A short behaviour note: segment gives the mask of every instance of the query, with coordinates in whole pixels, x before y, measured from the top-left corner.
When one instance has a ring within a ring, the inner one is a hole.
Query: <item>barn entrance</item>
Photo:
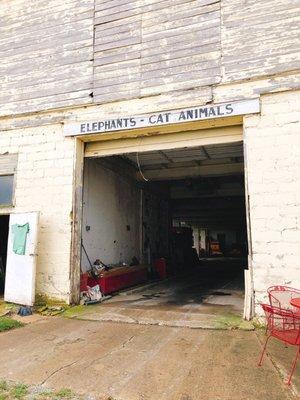
[[[209,326],[217,324],[219,316],[226,314],[242,315],[244,299],[244,271],[247,267],[247,238],[245,197],[243,141],[237,140],[231,142],[144,151],[126,152],[102,157],[86,157],[84,168],[84,181],[82,239],[83,247],[81,265],[82,275],[99,265],[99,279],[94,280],[106,294],[113,297],[101,304],[101,313],[97,313],[97,319],[143,320],[152,323],[163,323],[167,325]]]

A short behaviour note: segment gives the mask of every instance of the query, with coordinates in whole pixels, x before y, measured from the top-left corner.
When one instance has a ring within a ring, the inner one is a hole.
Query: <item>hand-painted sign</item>
[[[202,106],[179,110],[173,110],[139,116],[131,116],[109,119],[103,119],[84,122],[69,123],[64,125],[64,135],[67,136],[88,135],[96,133],[100,133],[141,128],[171,124],[198,121],[209,119],[221,118],[239,115],[258,113],[260,110],[260,106],[259,99],[253,99],[236,102],[232,102],[213,105]]]

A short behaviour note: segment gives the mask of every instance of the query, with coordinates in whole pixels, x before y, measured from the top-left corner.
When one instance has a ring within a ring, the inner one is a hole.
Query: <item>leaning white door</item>
[[[36,262],[38,219],[38,212],[32,212],[30,213],[18,213],[10,215],[6,270],[5,287],[4,300],[10,302],[29,306],[34,305],[35,293]],[[25,225],[27,234],[25,236],[22,230]],[[20,247],[16,250],[16,243]],[[17,234],[19,238],[15,238]],[[18,239],[18,243],[14,241]],[[22,250],[22,242],[24,246]],[[21,240],[21,247],[20,244],[20,238]]]

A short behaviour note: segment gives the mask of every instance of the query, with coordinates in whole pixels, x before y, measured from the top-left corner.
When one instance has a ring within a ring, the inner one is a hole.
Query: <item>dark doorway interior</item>
[[[7,215],[3,215],[5,216],[0,216],[0,295],[3,295],[4,291],[5,283],[6,264],[7,254],[8,234],[9,230],[9,216]]]
[[[241,316],[243,310],[244,298],[244,271],[247,267],[247,243],[243,143],[237,142],[186,148],[126,154],[85,160],[83,208],[83,227],[82,236],[86,251],[92,261],[100,260],[108,267],[100,284],[106,294],[116,294],[121,287],[108,287],[111,278],[124,282],[122,289],[144,282],[151,283],[131,295],[115,296],[104,304],[114,316],[118,312],[115,307],[136,320],[138,314],[157,322],[153,313],[156,309],[167,324],[171,322],[178,326],[186,326],[188,313],[190,326],[203,327],[202,314],[213,316],[209,328],[216,323],[216,315],[231,313]],[[82,270],[88,278],[90,266],[88,258],[83,253]],[[128,276],[133,273],[140,274],[136,281],[130,283]],[[107,315],[108,320],[114,317]]]

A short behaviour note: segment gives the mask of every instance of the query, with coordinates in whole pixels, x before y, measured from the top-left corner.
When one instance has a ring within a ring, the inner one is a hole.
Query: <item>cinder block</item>
[[[70,288],[69,283],[71,229],[70,212],[72,208],[72,185],[74,146],[72,140],[63,137],[60,125],[37,128],[31,128],[0,133],[0,151],[16,152],[19,154],[16,178],[16,205],[14,212],[40,211],[40,221],[37,269],[37,292],[68,301]],[[47,232],[48,236],[43,234],[43,232]]]
[[[296,277],[300,275],[300,264],[299,255],[300,251],[299,208],[299,186],[296,178],[300,175],[300,167],[297,157],[300,151],[298,143],[299,139],[299,128],[295,122],[300,117],[295,110],[295,103],[299,104],[299,92],[284,93],[262,96],[262,113],[258,123],[253,124],[247,119],[245,126],[245,138],[250,143],[246,147],[248,163],[247,168],[249,176],[250,200],[250,215],[252,231],[252,247],[253,253],[252,262],[254,278],[254,287],[257,301],[265,299],[263,294],[267,287],[273,284],[283,284],[287,282],[291,285],[296,285]]]

